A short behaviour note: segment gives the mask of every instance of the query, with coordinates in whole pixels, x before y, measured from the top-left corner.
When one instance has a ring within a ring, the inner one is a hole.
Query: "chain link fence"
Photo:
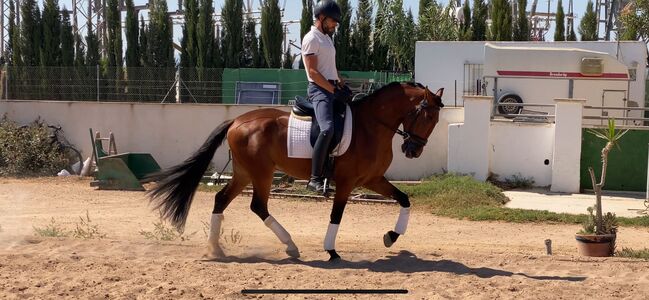
[[[290,70],[248,69],[244,72],[251,75],[247,77],[240,75],[228,75],[226,79],[223,73],[233,74],[233,70],[239,74],[235,69],[198,68],[108,67],[97,66],[91,67],[26,67],[6,66],[0,76],[1,93],[0,98],[13,100],[88,101],[118,102],[169,103],[177,102],[184,103],[238,103],[241,91],[236,87],[243,82],[264,82],[271,81],[279,84],[282,96],[281,103],[286,104],[296,95],[306,95],[306,78],[303,70]],[[385,72],[353,72],[357,78],[348,78],[348,82],[359,96],[364,96],[392,81],[407,81],[412,79],[411,74],[400,74]]]
[[[131,68],[101,67],[6,67],[2,73],[2,98],[16,100],[50,100],[83,101],[138,102],[175,102],[222,103],[220,95],[223,69],[211,69],[153,68],[141,67]]]

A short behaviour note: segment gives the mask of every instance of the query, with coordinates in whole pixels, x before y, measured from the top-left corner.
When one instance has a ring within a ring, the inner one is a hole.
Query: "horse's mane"
[[[395,81],[381,87],[370,94],[360,99],[353,102],[352,101],[352,105],[358,105],[362,103],[367,102],[375,98],[379,94],[385,91],[386,90],[391,89],[397,86],[401,86],[402,84],[406,84],[411,86],[413,87],[426,88],[421,83],[409,81],[407,82],[399,82]]]

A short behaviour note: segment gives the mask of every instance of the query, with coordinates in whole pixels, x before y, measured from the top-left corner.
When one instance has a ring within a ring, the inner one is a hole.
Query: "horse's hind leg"
[[[232,180],[217,193],[215,197],[214,209],[212,213],[210,231],[208,239],[208,250],[206,257],[211,259],[224,257],[225,255],[220,246],[219,242],[222,224],[224,218],[223,213],[224,211],[234,198],[250,183],[250,179],[246,175],[239,172],[235,168]]]
[[[271,229],[281,242],[287,246],[285,251],[290,257],[297,258],[300,256],[299,251],[292,239],[290,235],[286,230],[268,211],[268,200],[273,178],[273,170],[269,172],[262,172],[256,173],[264,175],[257,175],[253,180],[253,195],[250,207],[255,214],[261,218],[266,226]]]

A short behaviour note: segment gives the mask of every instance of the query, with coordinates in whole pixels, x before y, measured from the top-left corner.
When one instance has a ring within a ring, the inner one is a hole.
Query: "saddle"
[[[312,103],[307,99],[300,96],[295,96],[295,103],[292,109],[292,113],[297,116],[303,118],[311,118],[310,144],[313,147],[320,133],[320,128],[315,117],[315,111]],[[334,135],[329,150],[330,153],[340,142],[343,136],[343,131],[345,122],[346,104],[341,101],[334,101],[334,114],[333,118],[334,124]]]

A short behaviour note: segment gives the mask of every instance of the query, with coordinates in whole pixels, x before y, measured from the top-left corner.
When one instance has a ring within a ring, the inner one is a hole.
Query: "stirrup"
[[[334,192],[334,190],[328,187],[328,180],[326,177],[322,182],[311,180],[307,183],[307,189],[311,191],[319,193],[328,198],[330,193]]]

